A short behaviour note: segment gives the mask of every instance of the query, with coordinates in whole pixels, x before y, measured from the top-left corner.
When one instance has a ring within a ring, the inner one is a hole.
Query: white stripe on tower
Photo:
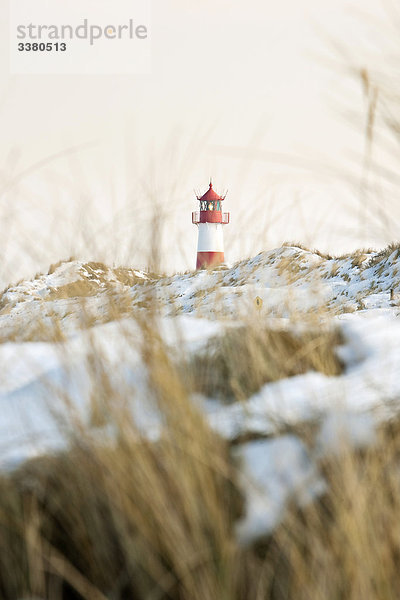
[[[198,243],[197,252],[224,252],[223,233],[223,227],[221,223],[198,223]]]

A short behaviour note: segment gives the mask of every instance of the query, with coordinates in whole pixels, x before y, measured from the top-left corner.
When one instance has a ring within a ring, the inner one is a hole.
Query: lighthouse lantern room
[[[222,203],[226,195],[220,196],[215,192],[211,181],[210,180],[209,188],[205,194],[201,197],[197,196],[200,210],[192,213],[192,223],[197,225],[198,229],[198,239],[197,258],[196,269],[213,267],[224,262],[223,226],[229,223],[230,214],[222,212]]]

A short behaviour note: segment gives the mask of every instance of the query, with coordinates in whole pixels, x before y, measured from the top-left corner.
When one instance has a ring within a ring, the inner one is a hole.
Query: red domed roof
[[[208,201],[206,202],[215,201],[223,201],[224,197],[219,196],[214,190],[212,184],[210,180],[209,188],[206,193],[202,196],[197,198],[200,201]]]

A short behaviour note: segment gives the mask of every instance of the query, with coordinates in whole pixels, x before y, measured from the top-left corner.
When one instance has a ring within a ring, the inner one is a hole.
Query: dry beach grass
[[[158,332],[157,312],[153,304],[133,315],[141,332],[140,354],[149,376],[149,389],[163,418],[162,432],[152,440],[144,437],[129,408],[130,387],[114,387],[106,357],[94,346],[95,363],[86,364],[91,382],[93,428],[79,419],[73,409],[65,425],[70,441],[68,450],[31,460],[0,479],[0,596],[6,600],[19,598],[74,599],[257,600],[294,598],[333,599],[345,597],[351,600],[398,597],[400,580],[396,566],[400,548],[398,459],[400,447],[399,424],[382,427],[374,444],[364,451],[355,450],[344,440],[339,454],[316,459],[327,483],[325,495],[299,509],[289,503],[278,529],[246,548],[238,543],[234,526],[244,510],[243,490],[239,484],[239,466],[230,450],[230,443],[217,436],[190,398],[194,388],[221,393],[226,400],[242,402],[263,383],[312,369],[334,376],[342,370],[334,351],[340,339],[330,327],[301,335],[264,329],[250,321],[247,329],[230,329],[220,338],[211,341],[218,365],[192,363],[167,347]],[[315,442],[313,427],[300,427],[295,431],[312,451]],[[107,441],[95,433],[99,423],[114,433]],[[72,400],[59,394],[52,400],[72,407]],[[309,317],[315,325],[316,315]]]

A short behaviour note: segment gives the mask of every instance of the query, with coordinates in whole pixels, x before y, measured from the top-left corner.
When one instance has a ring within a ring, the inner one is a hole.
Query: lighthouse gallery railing
[[[198,224],[204,222],[208,222],[204,219],[201,219],[201,216],[200,211],[194,211],[196,212],[192,212],[192,223],[194,224]],[[223,224],[229,224],[229,221],[230,213],[226,212],[224,213],[220,213],[221,215],[221,220],[217,219],[213,220],[213,222],[219,222]],[[209,211],[209,214],[215,216],[213,217],[217,217],[219,211]],[[207,211],[202,211],[205,212]]]

